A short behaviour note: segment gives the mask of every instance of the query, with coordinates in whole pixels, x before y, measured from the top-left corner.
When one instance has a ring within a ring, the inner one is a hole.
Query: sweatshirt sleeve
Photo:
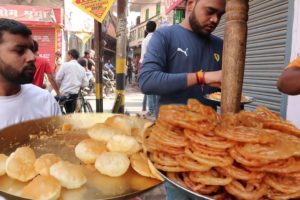
[[[168,43],[166,35],[165,35],[158,31],[156,31],[151,38],[147,48],[141,68],[138,80],[141,90],[144,94],[165,95],[171,94],[186,89],[187,85],[187,73],[168,73],[168,66],[167,62],[169,53],[168,50]]]

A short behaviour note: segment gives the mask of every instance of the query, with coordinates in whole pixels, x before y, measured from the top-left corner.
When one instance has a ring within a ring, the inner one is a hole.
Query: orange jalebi
[[[190,171],[208,171],[211,167],[211,166],[203,164],[204,163],[199,163],[199,162],[186,156],[187,155],[180,155],[182,156],[177,156],[176,159],[177,162],[181,167],[185,167],[184,168],[189,170]]]
[[[259,183],[254,183],[248,182],[243,184],[242,181],[233,180],[230,184],[229,184],[225,186],[225,190],[229,193],[240,199],[251,200],[257,200],[266,195],[268,190],[268,186],[263,182]]]
[[[300,179],[289,177],[276,175],[274,174],[269,174],[265,177],[264,181],[266,184],[270,186],[274,189],[280,192],[285,193],[293,193],[300,192]]]
[[[249,170],[243,169],[245,168],[234,166],[236,165],[232,165],[230,166],[225,167],[221,168],[221,167],[216,168],[217,171],[227,176],[231,177],[235,179],[242,180],[251,180],[255,179],[259,180],[263,178],[265,175],[265,173],[259,172],[253,172]]]
[[[222,200],[229,199],[259,200],[300,198],[300,130],[290,123],[284,120],[278,115],[263,107],[259,107],[254,111],[242,111],[238,114],[227,114],[220,116],[211,108],[203,105],[195,100],[189,100],[187,105],[171,105],[161,106],[159,116],[154,126],[149,128],[144,135],[144,143],[152,161],[157,169],[166,172],[168,177],[182,186],[198,193]]]
[[[185,150],[185,154],[192,159],[196,160],[201,163],[210,166],[214,166],[225,167],[230,165],[233,163],[233,159],[232,158],[228,156],[226,157],[222,156],[210,155],[199,152],[190,147],[186,147]]]
[[[225,176],[213,169],[212,170],[205,172],[189,172],[189,177],[193,182],[200,183],[206,185],[216,185],[221,186],[228,185],[232,180],[232,178],[228,176]]]
[[[183,174],[184,178],[184,183],[192,190],[196,192],[198,192],[202,194],[211,194],[215,192],[219,189],[219,186],[213,185],[206,185],[199,183],[194,182],[189,178],[188,174]]]
[[[280,160],[264,165],[256,167],[248,167],[246,168],[252,171],[264,172],[279,173],[283,173],[288,174],[296,172],[300,172],[300,161],[298,158],[297,161],[294,157],[290,157],[290,158],[282,160]]]
[[[234,145],[236,143],[216,135],[212,132],[207,131],[205,135],[205,133],[197,132],[187,129],[185,129],[184,132],[185,136],[190,139],[190,140],[200,144],[208,146],[213,148],[220,149],[226,149]]]
[[[262,144],[275,142],[273,141],[276,139],[270,136],[272,132],[272,130],[263,130],[255,128],[249,127],[238,126],[230,128],[226,127],[217,127],[215,130],[216,135],[226,138],[226,139],[238,142],[253,143],[262,143]]]

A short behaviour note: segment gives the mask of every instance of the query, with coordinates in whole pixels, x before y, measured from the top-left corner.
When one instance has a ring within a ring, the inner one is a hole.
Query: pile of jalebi
[[[166,173],[169,178],[187,188],[204,195],[208,195],[216,199],[244,199],[248,200],[265,199],[289,199],[300,198],[300,130],[290,123],[285,121],[276,114],[265,108],[259,107],[253,112],[242,111],[237,114],[218,115],[212,108],[203,105],[196,100],[190,99],[187,105],[169,105],[161,106],[157,122],[145,133],[144,143],[152,161],[157,169]]]

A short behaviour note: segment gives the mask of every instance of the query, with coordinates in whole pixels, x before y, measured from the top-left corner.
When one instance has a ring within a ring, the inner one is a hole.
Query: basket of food
[[[186,105],[167,105],[161,106],[158,118],[155,124],[146,131],[144,137],[144,143],[149,157],[158,171],[164,176],[166,180],[178,188],[189,193],[197,198],[204,199],[244,199],[248,200],[265,199],[300,199],[300,193],[300,130],[290,123],[282,119],[278,115],[263,107],[257,107],[255,111],[242,111],[237,114],[228,114],[220,115],[211,108],[203,105],[196,100],[190,99]]]

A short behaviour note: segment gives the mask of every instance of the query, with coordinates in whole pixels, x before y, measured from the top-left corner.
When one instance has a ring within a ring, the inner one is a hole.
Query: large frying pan
[[[37,155],[38,156],[44,153],[53,153],[57,154],[64,159],[78,164],[79,160],[75,157],[74,148],[77,143],[83,139],[88,137],[86,133],[89,127],[96,123],[104,122],[106,118],[113,114],[73,114],[64,116],[39,119],[26,122],[11,126],[4,129],[0,130],[0,153],[4,153],[8,155],[18,147],[28,145],[33,148]],[[130,168],[126,174],[118,178],[114,178],[102,175],[95,170],[92,166],[84,168],[88,181],[83,187],[75,190],[63,190],[60,199],[66,200],[70,199],[74,200],[78,199],[127,199],[136,196],[153,188],[161,183],[160,181],[154,179],[143,177]],[[22,188],[25,184],[15,180],[11,179],[5,175],[0,177],[0,198],[12,199],[12,195],[18,196]],[[65,132],[61,129],[64,124],[71,124],[74,130]],[[21,199],[16,197],[15,199]]]

